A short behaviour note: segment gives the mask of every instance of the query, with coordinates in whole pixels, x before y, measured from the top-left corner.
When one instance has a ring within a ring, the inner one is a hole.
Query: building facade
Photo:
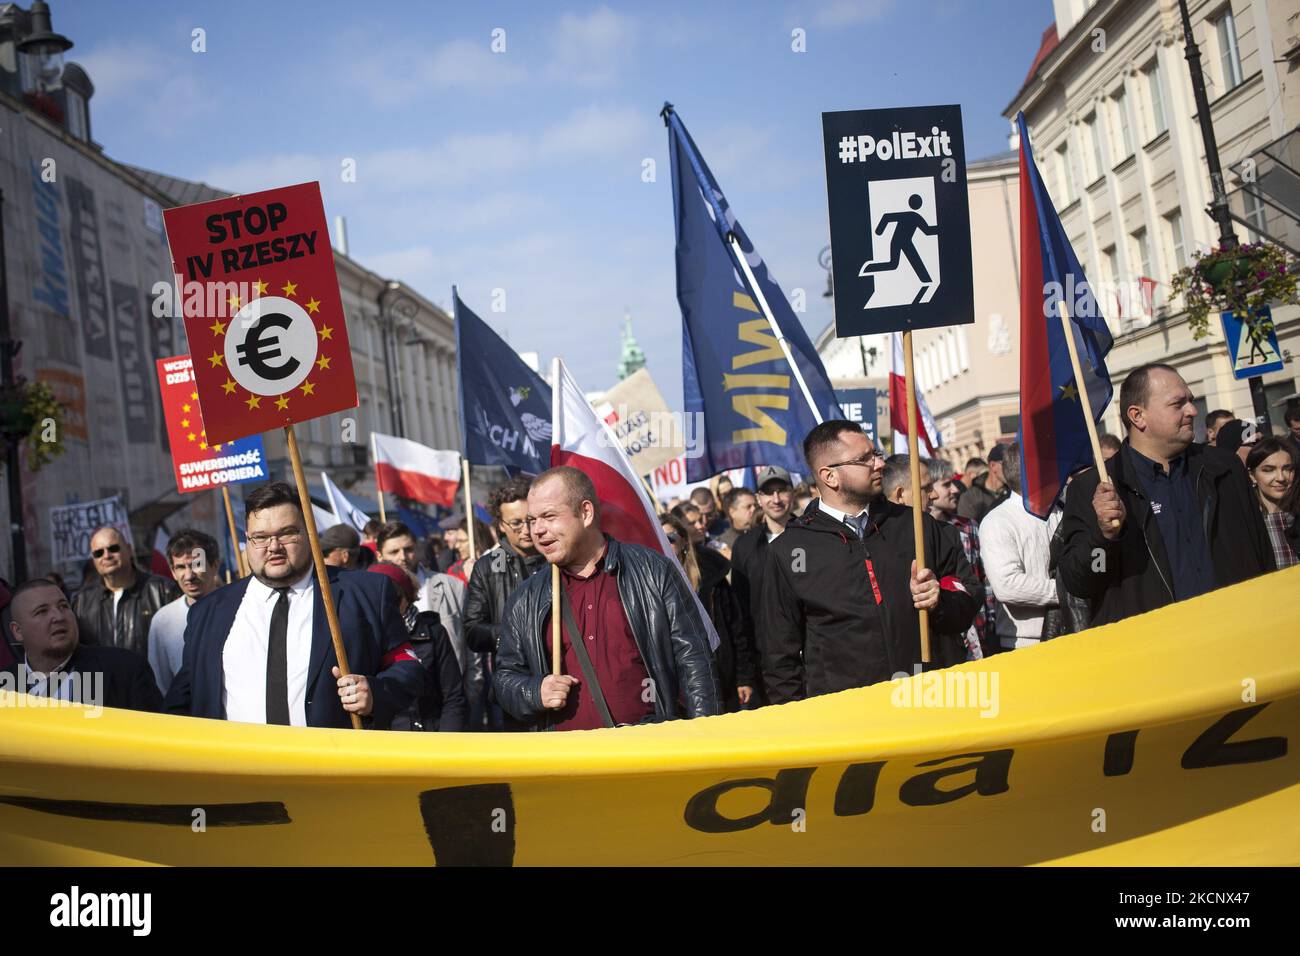
[[[1006,108],[1008,120],[1023,110],[1040,170],[1116,340],[1107,365],[1116,386],[1133,367],[1156,360],[1175,365],[1192,388],[1202,412],[1223,407],[1246,419],[1253,417],[1248,382],[1233,379],[1227,346],[1215,321],[1209,338],[1193,340],[1180,300],[1170,301],[1169,280],[1196,252],[1218,244],[1218,228],[1204,211],[1213,197],[1184,48],[1181,21],[1176,0],[1055,0],[1055,23],[1048,29],[1024,85]],[[1189,10],[1200,53],[1218,147],[1243,243],[1266,235],[1296,248],[1296,207],[1268,203],[1252,185],[1262,165],[1285,144],[1300,119],[1300,46],[1297,42],[1298,5],[1292,0],[1189,0]],[[1273,310],[1286,368],[1263,377],[1274,428],[1281,429],[1281,404],[1297,391],[1293,353],[1300,351],[1300,307]],[[1113,402],[1103,418],[1108,431],[1120,433],[1118,404]]]

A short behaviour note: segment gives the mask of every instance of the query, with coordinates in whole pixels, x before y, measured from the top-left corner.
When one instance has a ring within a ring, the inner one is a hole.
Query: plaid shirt
[[[977,612],[974,622],[964,636],[968,652],[968,659],[979,659],[985,656],[984,648],[999,647],[999,642],[995,631],[997,604],[993,591],[988,583],[981,557],[977,525],[973,520],[954,513],[943,518],[958,530],[966,557],[977,579],[984,588],[984,604]]]
[[[1300,557],[1287,538],[1287,532],[1295,521],[1295,516],[1287,512],[1280,511],[1272,513],[1265,513],[1263,517],[1273,549],[1276,566],[1280,569],[1300,563]]]

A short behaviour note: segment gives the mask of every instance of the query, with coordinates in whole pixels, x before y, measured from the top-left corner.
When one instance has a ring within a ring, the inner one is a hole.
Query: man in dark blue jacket
[[[168,711],[218,719],[300,726],[347,727],[354,712],[382,728],[419,695],[424,685],[424,673],[410,646],[393,585],[382,576],[329,569],[331,588],[352,675],[340,676],[297,494],[287,483],[274,482],[256,490],[245,500],[251,576],[207,595],[190,607],[182,666],[165,699]]]

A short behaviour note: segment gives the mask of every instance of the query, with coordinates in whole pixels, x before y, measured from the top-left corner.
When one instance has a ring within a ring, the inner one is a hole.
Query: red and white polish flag
[[[620,443],[607,424],[600,419],[570,375],[561,360],[556,358],[553,365],[551,466],[573,466],[591,478],[600,504],[602,530],[616,540],[643,545],[669,557],[682,573],[688,590],[695,597],[694,591],[676,559],[659,522],[658,510]],[[716,649],[720,640],[696,595],[696,604],[707,631],[711,648]]]
[[[891,426],[893,430],[893,452],[906,454],[908,450],[906,438],[909,432],[907,409],[905,366],[901,333],[894,331],[891,335],[892,341],[891,362],[889,376],[889,401]],[[922,425],[918,438],[918,448],[926,455],[933,456],[940,443],[938,428],[919,387],[915,388],[917,409]]]
[[[420,502],[449,506],[454,504],[461,474],[459,452],[436,450],[407,439],[372,432],[372,447],[379,491],[392,493]]]

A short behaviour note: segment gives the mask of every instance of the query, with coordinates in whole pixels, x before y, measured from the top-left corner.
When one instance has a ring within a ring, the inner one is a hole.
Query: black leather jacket
[[[685,580],[673,560],[640,545],[619,542],[607,536],[606,570],[617,578],[619,596],[642,658],[658,692],[654,695],[657,719],[710,716],[721,713],[715,669],[704,622]],[[497,700],[506,711],[533,730],[550,729],[550,713],[540,703],[540,689],[543,678],[550,674],[551,654],[542,634],[551,605],[550,571],[533,575],[513,592],[506,604],[494,679]]]
[[[538,569],[546,567],[546,560],[539,554],[525,557],[514,550],[505,539],[500,545],[482,554],[475,564],[468,583],[463,627],[466,643],[472,652],[495,654],[500,640],[501,628],[506,602],[512,592]]]
[[[179,596],[181,591],[174,581],[137,570],[135,582],[123,592],[116,609],[117,625],[114,629],[113,593],[100,580],[78,591],[71,603],[78,621],[80,643],[122,647],[147,657],[149,628],[153,616],[159,609]]]

